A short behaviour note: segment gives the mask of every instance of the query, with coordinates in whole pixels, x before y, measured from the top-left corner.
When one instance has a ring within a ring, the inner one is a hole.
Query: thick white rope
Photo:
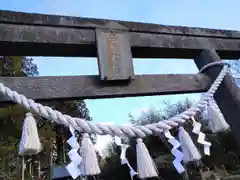
[[[31,99],[27,99],[25,96],[14,91],[0,83],[0,93],[10,99],[14,102],[18,104],[23,106],[30,111],[39,115],[47,119],[52,120],[58,124],[62,124],[68,127],[72,126],[77,131],[91,134],[91,133],[95,134],[104,135],[108,134],[114,136],[121,136],[138,137],[142,138],[148,135],[161,132],[165,130],[169,130],[174,127],[176,127],[181,124],[188,120],[192,117],[196,115],[196,113],[201,111],[205,106],[207,102],[211,99],[221,83],[223,81],[224,77],[229,71],[228,66],[224,65],[222,70],[208,91],[202,95],[200,99],[197,103],[187,110],[167,120],[159,121],[161,122],[146,125],[142,126],[138,125],[111,125],[96,123],[90,122],[92,121],[87,121],[81,118],[75,118],[68,115],[63,114],[57,110],[53,110],[51,107],[40,104]]]

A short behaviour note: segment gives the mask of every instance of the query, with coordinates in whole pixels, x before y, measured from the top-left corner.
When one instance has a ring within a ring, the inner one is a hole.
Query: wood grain
[[[129,80],[134,79],[134,70],[132,58],[131,47],[129,43],[128,35],[125,33],[118,33],[114,32],[114,33],[104,30],[100,29],[97,29],[96,34],[97,38],[98,60],[99,68],[99,72],[101,80],[109,81],[110,80]]]
[[[20,25],[6,24],[0,24],[0,55],[12,55],[35,56],[74,56],[93,57],[97,57],[97,52],[95,31],[91,29],[70,28],[41,26]],[[182,36],[178,35],[170,35],[130,32],[125,32],[129,38],[129,42],[131,46],[132,53],[132,57],[139,58],[194,58],[204,49],[215,49],[221,58],[236,59],[240,57],[240,39],[215,38],[203,37]]]
[[[183,75],[177,75],[170,74],[166,75],[143,75],[135,76],[134,80],[127,84],[126,83],[120,84],[106,84],[99,80],[99,76],[66,76],[44,77],[0,77],[0,82],[4,84],[8,87],[30,98],[38,100],[48,100],[53,99],[64,100],[85,99],[108,98],[124,97],[143,96],[148,96],[169,94],[184,93],[193,93],[206,91],[210,85],[210,81],[206,76],[202,75],[193,75],[189,74]],[[3,97],[0,100],[2,102],[6,102],[9,100]]]
[[[215,99],[225,118],[227,122],[230,126],[236,141],[238,143],[238,147],[240,147],[240,130],[239,132],[240,123],[239,119],[240,115],[240,93],[239,88],[236,83],[234,79],[231,75],[230,76],[229,74],[225,76],[224,80],[215,94],[214,99]],[[199,69],[206,65],[207,64],[212,62],[221,61],[221,60],[217,53],[213,50],[205,50],[201,52],[201,53],[197,58],[196,56],[195,62]],[[222,68],[221,66],[215,66],[217,67],[212,67],[208,69],[204,72],[213,82],[219,74]]]
[[[194,27],[176,26],[171,26],[155,24],[134,22],[122,21],[110,20],[104,19],[86,18],[80,17],[52,15],[44,14],[28,13],[9,11],[5,11],[1,10],[0,13],[0,23],[20,24],[31,25],[60,27],[64,27],[87,28],[93,29],[97,28],[118,29],[126,30],[131,32],[154,33],[165,34],[193,36],[229,38],[235,38],[239,39],[240,35],[239,31],[230,30],[210,29]]]

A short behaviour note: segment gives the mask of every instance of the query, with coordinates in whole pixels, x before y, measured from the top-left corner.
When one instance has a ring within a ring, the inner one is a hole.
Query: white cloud
[[[97,135],[96,138],[96,142],[95,147],[99,152],[100,156],[104,157],[103,158],[107,156],[108,155],[106,149],[107,145],[112,141],[112,137],[109,135]]]

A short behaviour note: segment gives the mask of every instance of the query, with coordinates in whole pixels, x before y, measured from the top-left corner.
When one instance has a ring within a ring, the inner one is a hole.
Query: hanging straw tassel
[[[183,127],[179,127],[179,131],[178,135],[181,146],[182,151],[183,155],[183,162],[186,163],[199,160],[201,159],[201,156],[198,150],[193,142],[191,138],[187,132]]]
[[[86,134],[83,134],[83,138],[82,138],[80,154],[82,158],[82,161],[80,165],[80,170],[82,174],[87,176],[90,175],[95,175],[100,174],[100,170],[98,162],[98,160],[97,156],[96,151],[92,142],[88,134],[84,133]]]
[[[137,169],[139,178],[144,179],[146,178],[157,177],[158,175],[156,168],[156,167],[153,160],[150,155],[142,139],[138,138],[137,141],[136,149],[137,153]]]
[[[22,130],[22,134],[19,147],[19,154],[22,155],[34,155],[39,153],[42,149],[42,148],[38,133],[37,125],[32,113],[26,113],[26,116],[23,125]]]
[[[209,106],[208,104],[207,110],[209,126],[213,133],[223,132],[227,130],[228,128],[229,130],[229,126],[225,120],[225,119],[218,106],[214,100],[210,101],[209,102]]]

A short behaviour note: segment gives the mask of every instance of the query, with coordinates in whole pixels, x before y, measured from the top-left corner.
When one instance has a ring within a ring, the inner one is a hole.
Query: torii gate
[[[31,98],[36,100],[57,99],[85,99],[106,98],[171,94],[203,92],[207,90],[210,85],[220,72],[221,68],[217,66],[206,70],[204,75],[134,75],[132,58],[193,58],[196,64],[199,69],[212,62],[222,61],[220,59],[238,59],[240,56],[240,33],[236,31],[197,28],[168,26],[152,24],[98,19],[24,13],[20,12],[0,11],[0,54],[3,56],[7,55],[26,56],[59,56],[98,57],[99,72],[101,76],[37,77],[0,77],[0,81],[8,87]],[[240,135],[239,131],[240,123],[237,119],[240,115],[240,93],[237,86],[232,77],[228,75],[215,95],[215,99],[229,124],[238,143],[240,146]],[[2,97],[0,102],[8,102],[9,99]]]

